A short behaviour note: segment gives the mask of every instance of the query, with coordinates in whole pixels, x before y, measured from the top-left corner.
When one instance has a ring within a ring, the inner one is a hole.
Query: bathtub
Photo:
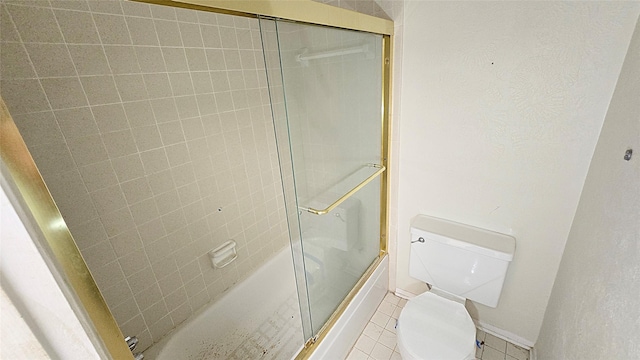
[[[266,359],[291,359],[304,344],[302,332],[299,305],[296,291],[291,249],[286,247],[245,280],[235,286],[219,299],[179,326],[160,341],[144,351],[145,360]]]

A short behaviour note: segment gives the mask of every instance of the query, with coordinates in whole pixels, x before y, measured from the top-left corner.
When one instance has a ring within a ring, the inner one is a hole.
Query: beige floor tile
[[[391,349],[394,349],[396,345],[396,334],[391,332],[387,330],[383,330],[383,331],[378,340],[378,342],[386,346]]]
[[[490,334],[486,334],[484,341],[485,341],[485,345],[497,350],[503,353],[506,353],[506,341],[495,336]]]
[[[369,322],[365,328],[363,332],[363,334],[377,341],[384,328],[372,322]]]
[[[506,354],[518,360],[529,360],[529,351],[518,346],[514,345],[510,343],[507,343],[506,352]]]
[[[390,318],[385,326],[385,329],[395,334],[396,332],[396,325],[397,319],[393,318]]]
[[[355,345],[355,348],[360,350],[367,354],[370,354],[376,343],[376,341],[372,339],[365,335],[361,335],[359,339],[357,341]]]
[[[493,348],[489,347],[485,345],[483,350],[481,359],[484,360],[505,360],[506,356],[505,353],[503,353]]]
[[[384,301],[388,302],[394,305],[397,305],[401,299],[401,298],[397,296],[390,292],[385,296]]]
[[[373,316],[370,321],[382,327],[386,326],[387,323],[390,318],[390,316],[377,311]]]
[[[396,306],[394,311],[391,317],[395,319],[398,319],[401,313],[402,309],[402,308]]]
[[[376,343],[376,344],[370,354],[370,357],[376,360],[388,360],[390,359],[393,352],[394,351],[380,343]]]
[[[354,348],[350,353],[347,358],[347,360],[367,360],[369,356],[367,354],[360,350],[356,348]]]
[[[386,301],[384,301],[379,305],[378,310],[378,311],[386,315],[391,316],[393,313],[396,307],[395,305]]]

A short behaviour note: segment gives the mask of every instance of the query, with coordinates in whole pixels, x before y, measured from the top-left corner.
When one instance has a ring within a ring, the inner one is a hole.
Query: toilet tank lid
[[[423,236],[436,241],[463,248],[467,250],[498,258],[507,261],[512,261],[515,250],[515,238],[509,235],[499,233],[447,220],[424,215],[419,215],[411,220],[411,233],[418,236]],[[434,234],[437,236],[429,236],[429,234]]]

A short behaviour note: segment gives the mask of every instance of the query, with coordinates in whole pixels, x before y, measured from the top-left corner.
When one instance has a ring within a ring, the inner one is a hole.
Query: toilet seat
[[[475,348],[476,328],[471,318],[463,304],[441,297],[430,292],[425,292],[407,302],[398,320],[397,331],[397,342],[403,360],[417,359],[424,360],[458,360],[475,359]]]

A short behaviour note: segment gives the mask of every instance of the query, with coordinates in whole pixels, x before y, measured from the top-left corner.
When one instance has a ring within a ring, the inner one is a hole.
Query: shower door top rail
[[[295,0],[291,1],[273,0],[245,0],[241,1],[235,0],[134,0],[134,1],[217,12],[240,16],[254,17],[262,16],[333,27],[367,32],[379,34],[392,35],[394,31],[394,23],[389,20],[309,0]]]
[[[340,197],[335,201],[327,207],[323,209],[317,209],[309,207],[299,207],[300,210],[303,210],[316,215],[322,215],[326,214],[330,212],[346,200],[356,193],[366,185],[377,177],[385,171],[386,167],[382,165],[376,164],[365,164],[366,167],[376,168],[377,170],[372,174],[353,188]]]

